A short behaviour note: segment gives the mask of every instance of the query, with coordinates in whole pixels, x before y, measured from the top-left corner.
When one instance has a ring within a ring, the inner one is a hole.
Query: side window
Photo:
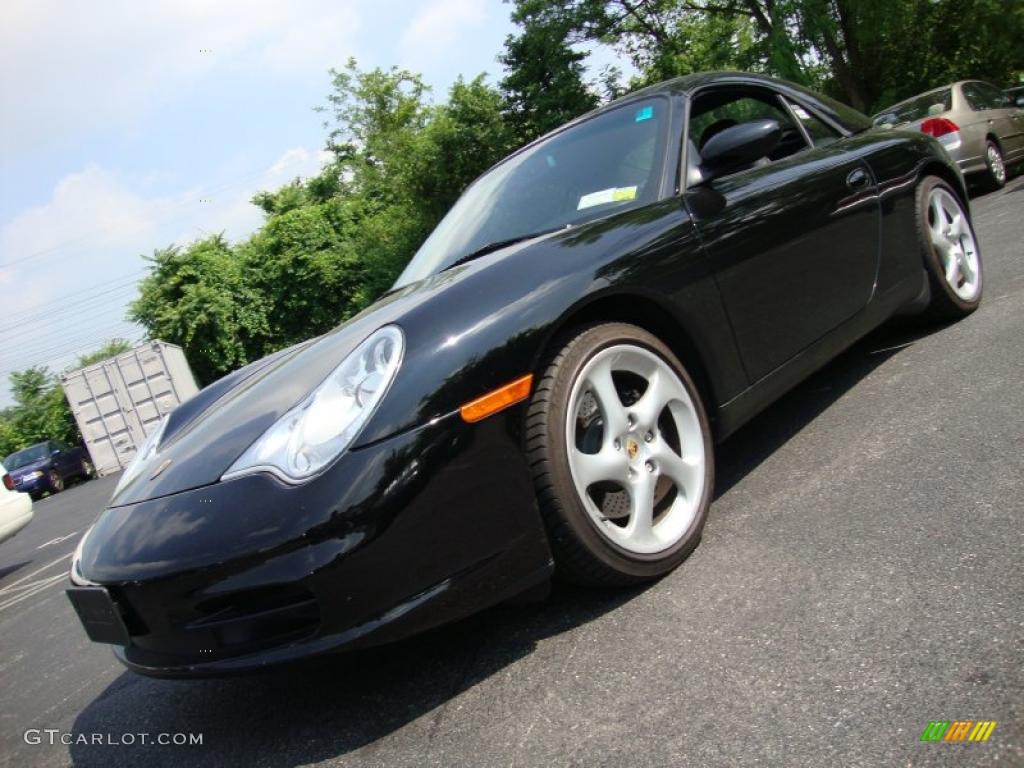
[[[803,126],[815,147],[822,147],[827,146],[839,140],[840,136],[837,132],[821,120],[810,113],[798,104],[787,102],[798,119]]]
[[[980,82],[972,82],[963,84],[962,89],[965,98],[975,111],[1010,108],[1012,104],[1009,98],[993,86]]]
[[[977,111],[985,109],[982,96],[978,91],[976,83],[966,83],[961,86],[962,93],[965,99],[972,110]]]
[[[1003,109],[1013,107],[1012,102],[1008,96],[993,86],[986,83],[978,83],[977,86],[981,93],[983,98],[990,109]]]
[[[782,138],[778,146],[768,157],[768,161],[780,160],[808,148],[806,140],[790,114],[782,105],[773,92],[756,89],[744,89],[726,88],[702,92],[695,99],[691,108],[688,136],[692,146],[698,153],[713,136],[725,129],[749,121],[767,118],[777,120],[782,130]]]

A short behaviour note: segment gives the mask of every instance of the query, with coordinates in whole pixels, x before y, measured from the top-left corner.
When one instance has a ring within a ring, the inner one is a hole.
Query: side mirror
[[[772,119],[757,119],[726,128],[709,139],[700,151],[701,161],[700,169],[702,180],[706,182],[740,169],[770,154],[781,141],[782,133],[779,123]]]
[[[60,454],[62,450],[58,449],[54,449],[51,453],[52,456],[56,456]]]

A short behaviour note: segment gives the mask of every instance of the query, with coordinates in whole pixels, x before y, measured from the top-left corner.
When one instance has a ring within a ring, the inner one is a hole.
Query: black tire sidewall
[[[548,431],[550,443],[548,453],[553,487],[558,497],[565,522],[589,553],[606,567],[624,575],[644,579],[657,577],[671,570],[689,554],[699,543],[713,492],[714,478],[714,462],[710,428],[701,397],[690,375],[671,351],[653,335],[635,326],[615,323],[591,327],[575,338],[555,377],[549,413]],[[696,407],[704,441],[705,459],[704,491],[695,519],[687,533],[670,548],[650,555],[629,552],[616,545],[600,533],[576,491],[569,466],[565,429],[572,389],[584,366],[601,350],[621,344],[631,344],[644,348],[657,355],[670,366],[683,383]]]

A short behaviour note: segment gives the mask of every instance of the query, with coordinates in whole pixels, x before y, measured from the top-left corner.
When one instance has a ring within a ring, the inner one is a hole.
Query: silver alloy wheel
[[[989,167],[994,177],[1001,186],[1006,183],[1006,170],[1004,161],[997,147],[989,142],[987,149],[987,159]]]
[[[981,286],[981,275],[978,251],[970,223],[958,200],[943,187],[934,187],[930,193],[928,208],[928,225],[931,242],[939,257],[946,281],[956,294],[964,301],[973,301],[979,294]]]
[[[87,460],[83,459],[81,463],[81,470],[83,475],[87,477],[91,477],[93,473],[94,469],[93,465]]]
[[[55,470],[51,470],[49,477],[51,488],[55,491],[61,491],[64,487],[64,483],[62,478]]]
[[[682,381],[662,358],[643,347],[622,343],[602,350],[587,362],[574,383],[570,394],[566,438],[570,471],[579,498],[598,531],[616,545],[635,554],[652,554],[668,549],[684,537],[696,518],[704,492],[706,458],[700,422],[694,403]]]

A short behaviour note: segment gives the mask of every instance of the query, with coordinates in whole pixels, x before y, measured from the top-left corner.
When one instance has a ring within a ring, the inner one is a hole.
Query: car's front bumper
[[[84,543],[79,569],[83,579],[106,586],[123,614],[131,642],[115,653],[130,669],[157,676],[204,676],[248,670],[317,653],[390,641],[465,615],[517,594],[550,576],[551,560],[537,510],[530,474],[518,441],[519,407],[477,424],[466,424],[454,414],[426,426],[344,455],[329,471],[305,485],[291,488],[266,475],[254,475],[105,511]]]

